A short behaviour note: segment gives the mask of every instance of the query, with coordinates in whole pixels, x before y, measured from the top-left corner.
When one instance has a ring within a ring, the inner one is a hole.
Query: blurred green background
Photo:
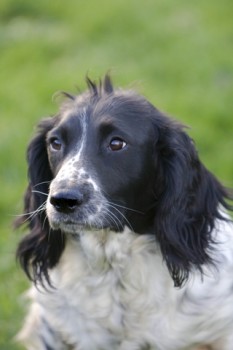
[[[15,261],[15,248],[23,232],[13,232],[11,223],[15,215],[20,213],[22,206],[22,195],[27,182],[26,173],[25,151],[28,141],[33,134],[35,125],[40,118],[55,113],[58,107],[52,100],[53,93],[60,90],[72,92],[85,87],[84,78],[87,72],[92,79],[99,79],[105,72],[110,70],[116,85],[124,87],[133,87],[145,96],[159,108],[190,126],[190,135],[195,139],[201,158],[208,168],[216,174],[225,185],[233,187],[233,21],[233,0],[198,0],[194,1],[178,0],[147,0],[143,1],[129,0],[89,0],[50,1],[10,0],[0,0],[0,74],[1,78],[0,91],[0,165],[1,169],[0,216],[0,350],[19,349],[11,340],[19,328],[24,316],[24,303],[20,296],[29,284]]]

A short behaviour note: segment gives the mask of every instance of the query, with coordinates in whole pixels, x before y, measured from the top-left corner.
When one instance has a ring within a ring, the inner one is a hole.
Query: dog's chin
[[[100,231],[111,230],[115,231],[115,229],[106,224],[102,223],[94,222],[89,223],[89,222],[65,220],[55,220],[49,219],[49,223],[51,228],[54,230],[59,230],[63,232],[65,234],[77,235],[78,236],[88,231],[92,231],[95,232]]]
[[[59,222],[49,221],[50,225],[50,227],[54,230],[59,230],[68,235],[77,236],[77,237],[83,234],[85,234],[85,232],[92,232],[98,234],[98,232],[102,232],[100,233],[112,231],[113,232],[120,233],[124,231],[125,227],[126,226],[122,226],[121,230],[119,227],[114,227],[108,224],[100,223],[98,225],[98,222],[94,223],[90,223],[74,222]]]
[[[88,227],[84,225],[69,223],[61,223],[59,224],[51,224],[51,227],[55,230],[59,230],[66,234],[77,235],[79,235],[86,230],[88,230]]]
[[[97,230],[97,227],[93,227],[87,224],[75,222],[61,222],[63,221],[58,222],[50,220],[49,219],[50,227],[54,230],[59,230],[66,234],[79,235],[84,232],[87,231],[89,231],[93,229]]]
[[[102,226],[98,225],[97,220],[92,220],[80,214],[78,218],[76,214],[76,216],[59,213],[50,208],[49,209],[51,210],[47,210],[47,215],[50,227],[54,230],[59,230],[63,232],[65,234],[80,235],[80,233],[94,229],[96,230],[102,228],[100,227]],[[91,218],[94,219],[94,214]]]
[[[86,216],[85,213],[80,212],[79,215],[75,214],[76,215],[68,215],[63,213],[59,213],[52,208],[48,206],[47,212],[47,216],[51,229],[55,230],[59,230],[66,234],[79,235],[87,231],[104,231],[123,232],[125,224],[119,220],[118,221],[109,221],[109,218],[99,214],[99,212],[88,213]]]

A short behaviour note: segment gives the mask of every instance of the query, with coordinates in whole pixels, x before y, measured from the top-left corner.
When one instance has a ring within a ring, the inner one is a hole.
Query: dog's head
[[[227,192],[200,162],[193,142],[185,132],[181,125],[172,121],[153,106],[144,98],[131,91],[114,90],[108,75],[99,86],[87,79],[89,90],[78,96],[68,95],[57,116],[42,121],[39,125],[39,131],[28,147],[29,183],[25,198],[25,209],[32,232],[23,239],[18,248],[18,256],[27,274],[36,281],[44,276],[48,279],[48,269],[54,267],[59,260],[65,245],[66,234],[78,235],[82,231],[94,229],[114,230],[118,235],[127,226],[138,234],[150,234],[155,236],[175,284],[179,286],[187,279],[190,271],[194,268],[202,269],[203,264],[212,262],[207,250],[212,242],[211,234],[216,219],[221,217],[219,206],[228,207],[224,199],[229,197]]]

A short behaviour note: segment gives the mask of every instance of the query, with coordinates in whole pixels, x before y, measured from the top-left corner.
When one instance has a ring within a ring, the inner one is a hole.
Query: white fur
[[[77,237],[68,236],[65,250],[57,266],[49,272],[54,288],[33,287],[30,292],[32,304],[27,321],[19,337],[32,350],[46,350],[41,339],[47,342],[47,349],[60,350],[68,349],[77,350],[147,350],[189,350],[198,349],[202,345],[210,345],[213,350],[233,350],[233,251],[232,224],[220,222],[215,234],[219,243],[213,252],[218,262],[218,271],[206,269],[203,279],[196,271],[185,287],[178,289],[174,287],[154,238],[148,235],[137,235],[127,228],[121,233],[115,233],[107,230],[83,232]]]

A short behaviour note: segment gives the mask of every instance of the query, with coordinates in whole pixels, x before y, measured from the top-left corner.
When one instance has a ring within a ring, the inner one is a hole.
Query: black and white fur
[[[88,91],[77,96],[66,94],[66,99],[57,115],[40,122],[38,132],[28,147],[29,184],[25,197],[25,213],[19,224],[27,220],[31,231],[19,244],[17,255],[23,268],[34,284],[30,292],[31,308],[19,338],[30,350],[186,350],[206,348],[216,350],[233,350],[233,228],[225,209],[231,209],[228,203],[230,195],[200,161],[193,142],[185,132],[183,126],[169,119],[145,99],[134,92],[114,89],[108,75],[101,83],[97,85],[88,79]]]

